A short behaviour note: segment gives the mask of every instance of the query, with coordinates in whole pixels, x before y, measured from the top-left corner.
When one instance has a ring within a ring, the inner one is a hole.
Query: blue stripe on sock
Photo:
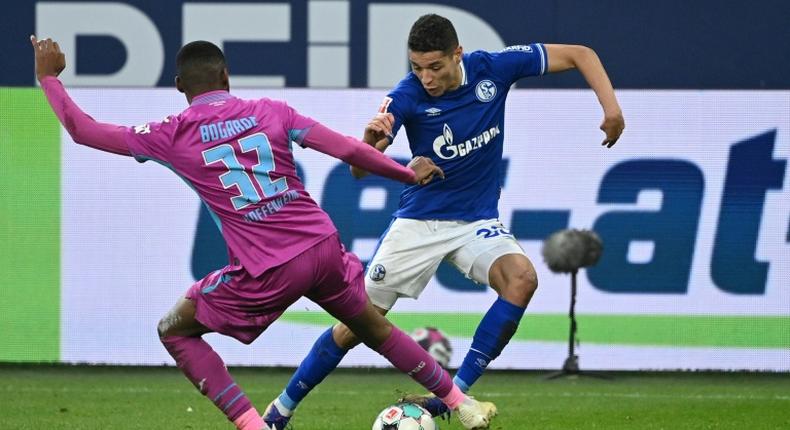
[[[439,370],[439,368],[438,364],[435,364],[431,376],[427,379],[429,380],[434,377],[434,374],[436,377],[436,381],[426,388],[430,391],[432,391],[437,388],[441,383],[443,372]]]
[[[240,391],[237,395],[226,404],[223,408],[223,412],[227,411],[237,400],[244,396],[244,393]]]
[[[287,392],[285,390],[280,394],[279,399],[282,404],[283,405],[290,410],[294,410],[298,404],[298,402],[296,402],[288,396]]]
[[[215,403],[225,394],[234,387],[236,386],[236,383],[232,383],[227,387],[214,398],[213,401]]]

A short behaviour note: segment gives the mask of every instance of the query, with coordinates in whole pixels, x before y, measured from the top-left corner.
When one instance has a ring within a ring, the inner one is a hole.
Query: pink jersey
[[[153,160],[166,166],[184,179],[196,192],[209,209],[228,246],[231,260],[237,259],[254,277],[289,260],[334,233],[336,229],[328,216],[309,195],[297,175],[295,163],[291,150],[291,140],[301,144],[305,136],[317,122],[299,114],[285,103],[264,98],[259,100],[241,100],[221,90],[197,96],[189,107],[179,115],[170,116],[162,122],[129,128],[126,141],[131,152],[139,162]]]
[[[123,155],[134,155],[139,161],[154,160],[176,172],[195,190],[211,212],[229,248],[230,262],[234,265],[241,263],[255,278],[268,269],[283,264],[337,231],[334,225],[307,193],[297,175],[291,148],[292,142],[314,149],[376,174],[414,185],[418,179],[414,171],[395,162],[370,146],[356,139],[339,134],[309,118],[302,116],[283,102],[264,99],[253,101],[237,99],[225,91],[212,91],[195,97],[190,107],[177,116],[171,116],[160,123],[150,123],[132,128],[97,122],[75,104],[57,78],[50,76],[41,79],[41,86],[53,110],[74,141],[101,150]]]

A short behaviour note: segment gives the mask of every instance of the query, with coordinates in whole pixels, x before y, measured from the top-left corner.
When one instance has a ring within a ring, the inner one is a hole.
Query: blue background
[[[484,20],[496,30],[507,45],[533,42],[584,44],[594,48],[603,60],[616,88],[671,89],[790,89],[790,2],[783,0],[618,1],[614,0],[579,1],[559,0],[528,1],[504,0],[485,2],[435,0],[422,2],[404,0],[396,3],[431,3],[447,5],[466,10]],[[286,74],[286,87],[306,86],[307,54],[307,1],[291,1],[291,41],[284,43],[228,43],[226,47],[231,71],[236,74]],[[4,3],[0,21],[0,86],[30,86],[34,85],[33,64],[27,37],[35,30],[35,0],[16,0]],[[124,2],[146,13],[157,27],[164,43],[166,62],[158,86],[171,86],[174,74],[173,59],[182,42],[181,10],[184,2],[176,0],[131,0]],[[121,68],[125,58],[120,42],[110,37],[78,37],[78,73],[109,73]],[[367,87],[367,13],[370,0],[353,0],[350,4],[351,87]],[[519,87],[581,88],[586,86],[578,74],[561,74],[519,83]],[[271,58],[287,58],[289,61],[271,61]],[[189,3],[206,3],[193,0]]]

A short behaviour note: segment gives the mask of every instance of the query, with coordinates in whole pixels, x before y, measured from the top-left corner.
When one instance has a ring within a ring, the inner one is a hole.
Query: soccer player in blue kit
[[[365,279],[368,296],[378,311],[385,315],[400,297],[417,298],[436,271],[441,261],[447,260],[472,280],[492,287],[499,295],[476,329],[471,347],[453,381],[464,391],[468,391],[492,360],[496,359],[514,334],[538,284],[536,270],[516,240],[499,221],[497,205],[501,189],[500,168],[503,151],[504,113],[506,97],[513,83],[524,77],[578,69],[597,96],[605,114],[600,129],[607,135],[601,144],[610,149],[624,130],[624,119],[608,76],[594,51],[584,46],[539,44],[512,46],[498,52],[479,51],[464,53],[452,23],[445,18],[432,14],[420,17],[411,28],[408,41],[408,54],[412,70],[385,98],[378,113],[365,129],[364,140],[382,152],[387,148],[401,126],[405,127],[412,155],[430,157],[445,173],[445,179],[422,186],[407,186],[401,194],[400,205],[369,263]],[[264,420],[276,430],[283,429],[300,401],[338,365],[345,354],[360,342],[346,326],[338,324],[321,335],[280,396],[271,403],[264,414]],[[448,409],[435,397],[415,397],[435,416],[444,414]],[[498,412],[492,403],[482,401],[490,418]],[[368,173],[352,165],[352,174],[359,178]]]

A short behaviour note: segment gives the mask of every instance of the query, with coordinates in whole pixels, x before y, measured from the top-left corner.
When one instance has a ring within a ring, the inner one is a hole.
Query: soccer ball
[[[438,430],[438,427],[433,420],[430,413],[422,407],[412,403],[398,403],[384,409],[377,417],[372,426],[372,430]]]
[[[437,328],[433,327],[416,328],[410,336],[433,357],[443,368],[447,368],[450,362],[452,355],[452,348],[448,338],[444,333]]]

